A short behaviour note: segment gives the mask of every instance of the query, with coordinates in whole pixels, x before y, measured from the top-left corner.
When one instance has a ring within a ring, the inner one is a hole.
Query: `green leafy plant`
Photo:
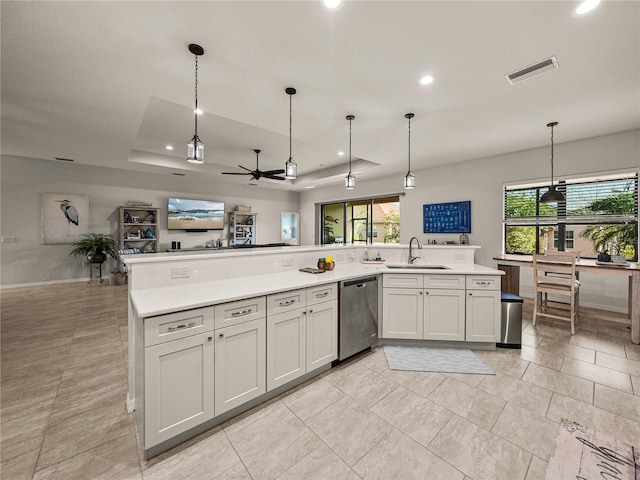
[[[84,256],[94,258],[101,255],[104,255],[104,260],[108,256],[116,260],[118,259],[117,250],[117,244],[113,237],[109,235],[99,234],[87,234],[79,241],[73,244],[73,250],[68,254],[71,256]]]

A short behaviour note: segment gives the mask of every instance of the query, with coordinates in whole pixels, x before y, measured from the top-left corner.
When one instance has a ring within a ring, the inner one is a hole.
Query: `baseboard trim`
[[[48,281],[16,284],[4,285],[0,285],[0,290],[30,287],[44,286],[60,284],[77,283],[88,283],[92,280],[98,280],[98,278],[81,277],[83,278]],[[102,275],[102,282],[106,281],[108,285],[109,277]]]

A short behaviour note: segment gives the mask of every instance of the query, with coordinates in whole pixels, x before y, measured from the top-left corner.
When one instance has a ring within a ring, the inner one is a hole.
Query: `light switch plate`
[[[181,278],[189,278],[191,274],[191,267],[185,266],[177,266],[171,268],[171,277],[172,279]]]

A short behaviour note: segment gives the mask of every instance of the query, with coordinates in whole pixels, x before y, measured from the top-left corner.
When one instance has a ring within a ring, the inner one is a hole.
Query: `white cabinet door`
[[[266,323],[265,318],[215,330],[215,416],[219,415],[266,392],[266,341],[265,337]]]
[[[168,342],[145,348],[145,380],[144,405],[145,409],[144,446],[147,449],[194,427],[214,417],[214,352],[213,331]]]
[[[430,289],[424,291],[424,339],[436,340],[465,341],[465,290]]]
[[[467,290],[466,311],[466,341],[473,342],[497,342],[500,334],[501,308],[499,291],[473,290]]]
[[[307,343],[306,347],[307,353],[307,372],[310,372],[337,359],[338,342],[337,301],[330,301],[307,307]]]
[[[383,288],[383,338],[414,339],[423,339],[423,289]]]
[[[307,318],[304,307],[296,310],[267,317],[267,330],[266,334],[267,350],[267,390],[269,391],[290,381],[306,373],[306,328]]]

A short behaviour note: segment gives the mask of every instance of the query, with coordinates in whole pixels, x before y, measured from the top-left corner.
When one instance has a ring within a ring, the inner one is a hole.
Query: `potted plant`
[[[117,246],[116,242],[111,235],[97,234],[87,234],[79,241],[73,244],[73,250],[68,254],[74,256],[86,256],[91,263],[97,263],[101,264],[106,260],[108,256],[116,260],[118,259],[116,248]]]

